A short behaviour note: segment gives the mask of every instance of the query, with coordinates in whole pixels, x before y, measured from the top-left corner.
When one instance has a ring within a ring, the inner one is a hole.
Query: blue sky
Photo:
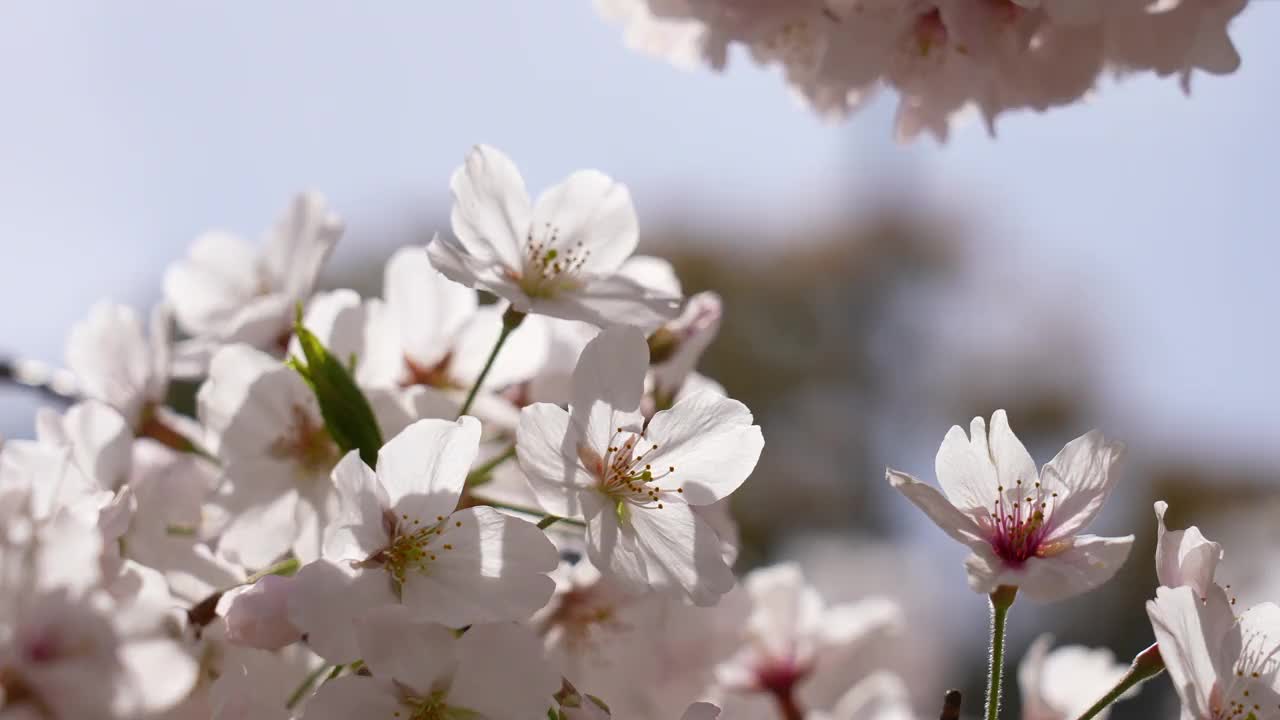
[[[0,319],[0,350],[57,362],[66,330],[100,296],[146,305],[156,297],[161,271],[203,229],[221,226],[254,235],[274,217],[295,190],[324,190],[352,228],[335,261],[367,252],[393,218],[408,212],[439,218],[447,209],[447,176],[470,144],[487,141],[511,153],[535,188],[581,166],[598,166],[632,185],[643,223],[693,215],[710,225],[783,231],[844,213],[890,179],[927,202],[953,208],[982,207],[984,237],[977,246],[998,282],[1032,287],[1093,319],[1103,333],[1109,410],[1124,422],[1147,425],[1162,443],[1197,441],[1218,452],[1251,453],[1280,462],[1280,412],[1277,251],[1272,221],[1280,151],[1274,130],[1280,55],[1272,41],[1280,24],[1280,3],[1255,2],[1233,29],[1246,64],[1231,78],[1198,77],[1190,100],[1170,81],[1138,78],[1105,88],[1090,102],[1043,116],[1009,116],[994,141],[978,125],[961,130],[944,148],[928,141],[904,148],[890,142],[892,103],[884,99],[842,125],[823,124],[792,100],[774,73],[737,61],[726,76],[682,71],[624,49],[620,31],[598,20],[588,3],[244,2],[200,6],[136,2],[19,4],[8,8],[0,34],[0,78],[7,100],[0,131],[7,140],[0,168]],[[23,433],[31,403],[1,392],[0,433]]]

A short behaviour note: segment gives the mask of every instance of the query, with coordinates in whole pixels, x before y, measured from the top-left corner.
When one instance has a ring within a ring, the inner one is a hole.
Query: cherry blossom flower
[[[294,370],[267,354],[238,343],[224,348],[213,357],[208,378],[197,395],[199,417],[208,430],[211,448],[224,463],[223,470],[229,486],[216,500],[230,517],[218,543],[219,551],[230,559],[248,567],[265,567],[290,548],[305,562],[318,557],[324,528],[336,511],[337,495],[328,476],[341,455],[327,430],[312,390]]]
[[[433,267],[426,249],[411,246],[397,251],[387,263],[384,278],[384,296],[388,313],[394,325],[395,339],[389,343],[400,352],[400,363],[394,370],[392,381],[402,385],[421,385],[466,390],[475,383],[500,332],[505,303],[480,307],[475,291],[449,280]],[[499,388],[530,379],[544,363],[547,347],[546,328],[542,322],[527,320],[514,330],[484,381],[484,388]]]
[[[629,325],[651,330],[678,313],[678,300],[644,287],[617,272],[638,243],[638,224],[629,192],[624,186],[595,170],[578,171],[531,203],[523,181],[513,162],[499,151],[484,145],[475,147],[452,177],[454,238],[437,236],[428,248],[433,265],[448,278],[466,286],[489,291],[509,301],[516,311],[589,322],[598,326]]]
[[[190,429],[176,414],[164,407],[169,382],[171,342],[169,335],[170,316],[162,305],[151,314],[149,336],[132,307],[102,301],[93,307],[88,318],[73,327],[67,341],[66,358],[67,366],[76,376],[80,390],[85,397],[103,402],[119,411],[137,435],[152,434],[164,439],[179,429]]]
[[[551,513],[585,521],[588,555],[592,564],[636,593],[662,587],[682,592],[698,604],[711,604],[734,585],[733,576],[722,556],[720,541],[714,530],[691,509],[712,503],[732,493],[754,469],[764,441],[747,408],[738,402],[706,392],[687,397],[645,423],[639,411],[649,353],[643,334],[631,327],[606,330],[588,344],[575,369],[572,401],[568,410],[543,402],[524,408],[517,436],[517,457],[543,507]]]
[[[1018,587],[1027,596],[1040,601],[1058,600],[1093,589],[1112,577],[1127,557],[1134,538],[1078,534],[1097,515],[1115,482],[1112,466],[1122,454],[1122,445],[1108,442],[1095,430],[1068,443],[1040,472],[1008,424],[1007,416],[1001,409],[993,414],[990,435],[981,416],[972,421],[969,438],[957,425],[949,431],[937,455],[936,473],[943,492],[891,468],[887,473],[890,484],[908,498],[949,535],[973,550],[965,564],[971,589],[987,595],[1000,586]]]
[[[177,703],[195,683],[196,666],[168,632],[177,620],[168,613],[174,603],[157,573],[132,564],[108,586],[101,575],[102,537],[96,526],[83,524],[66,511],[59,513],[30,525],[20,539],[12,535],[20,517],[0,517],[6,533],[0,533],[0,696],[5,714],[34,712],[36,717],[69,718],[127,718],[163,710]],[[3,509],[13,511],[19,504],[11,502]]]
[[[1062,646],[1050,651],[1053,637],[1047,634],[1037,637],[1028,650],[1018,668],[1018,680],[1022,703],[1022,720],[1074,720],[1091,707],[1094,701],[1115,686],[1129,671],[1128,665],[1116,662],[1113,652],[1104,648],[1089,648],[1076,645]],[[1136,686],[1120,698],[1123,699],[1137,694]],[[1109,707],[1094,717],[1106,719]]]
[[[283,218],[270,230],[260,252],[237,236],[221,231],[210,231],[196,239],[187,258],[171,266],[164,275],[165,296],[182,330],[194,337],[177,348],[176,368],[184,375],[202,374],[213,354],[221,345],[240,342],[264,350],[282,351],[292,328],[296,305],[309,299],[318,275],[344,228],[340,220],[330,211],[322,197],[313,193],[296,196]]]
[[[1157,501],[1154,507],[1158,522],[1156,554],[1156,569],[1160,585],[1167,587],[1191,586],[1199,597],[1206,597],[1214,583],[1215,570],[1223,555],[1221,544],[1207,540],[1195,526],[1176,531],[1168,531],[1164,522],[1168,506],[1165,501]]]
[[[475,718],[479,720],[544,720],[553,704],[553,695],[561,685],[560,678],[543,659],[538,641],[528,630],[512,623],[474,625],[459,637],[448,627],[417,621],[406,607],[392,606],[374,611],[357,623],[357,640],[360,654],[370,676],[347,675],[325,683],[307,705],[303,720],[346,720],[355,717],[422,719],[437,718]]]
[[[352,290],[338,290],[316,295],[304,316],[304,324],[335,356],[356,358],[354,378],[364,388],[424,388],[426,399],[415,397],[409,402],[448,410],[438,416],[456,417],[463,393],[475,383],[501,331],[505,303],[479,307],[476,292],[450,281],[431,267],[425,249],[405,248],[397,252],[387,265],[385,299],[362,299]],[[546,326],[539,321],[526,321],[514,330],[481,387],[492,390],[528,380],[542,367],[547,350]]]
[[[1155,600],[1148,601],[1147,609],[1165,667],[1181,700],[1183,720],[1226,720],[1233,718],[1268,720],[1280,717],[1280,694],[1277,690],[1277,672],[1280,668],[1280,608],[1271,602],[1255,606],[1238,617],[1233,613],[1231,602],[1221,588],[1212,587],[1202,599],[1190,585],[1175,588],[1159,587]]]
[[[527,619],[550,598],[555,584],[547,575],[559,563],[555,548],[535,525],[483,506],[456,510],[467,473],[476,456],[481,425],[468,415],[455,422],[429,419],[418,421],[393,438],[379,452],[376,474],[353,451],[332,472],[340,510],[326,537],[322,560],[301,569],[290,601],[290,617],[320,654],[337,663],[355,659],[352,620],[370,608],[401,602],[420,618],[457,628],[474,623]]]
[[[852,668],[871,641],[891,636],[904,621],[897,606],[882,598],[868,598],[853,604],[828,606],[815,589],[807,585],[797,565],[783,564],[755,570],[742,581],[750,608],[734,653],[717,667],[719,692],[718,703],[729,717],[769,717],[780,710],[793,707],[815,710],[830,707],[826,686],[834,685],[848,689]]]
[[[610,578],[601,575],[580,553],[581,535],[561,538],[562,551],[579,560],[563,564],[553,575],[557,582],[556,594],[548,605],[533,617],[533,625],[543,637],[549,659],[561,669],[567,681],[607,701],[608,711],[617,718],[676,718],[690,702],[705,698],[715,681],[714,668],[738,649],[739,633],[748,609],[740,591],[729,592],[715,607],[695,607],[668,593],[631,594]],[[576,711],[585,718],[595,711],[585,703]]]

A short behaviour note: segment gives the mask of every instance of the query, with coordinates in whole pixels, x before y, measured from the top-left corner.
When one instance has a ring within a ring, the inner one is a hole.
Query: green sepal
[[[327,430],[335,443],[344,453],[354,449],[358,450],[363,461],[371,467],[376,466],[377,454],[383,443],[380,429],[371,407],[352,377],[355,363],[354,355],[350,360],[350,368],[326,349],[316,336],[303,326],[300,307],[293,329],[304,357],[292,356],[286,361],[287,365],[299,373],[315,393]]]

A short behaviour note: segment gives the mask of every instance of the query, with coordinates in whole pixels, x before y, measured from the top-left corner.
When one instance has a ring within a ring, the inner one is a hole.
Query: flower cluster
[[[206,234],[166,275],[164,302],[145,323],[128,307],[102,302],[71,332],[66,355],[78,395],[69,408],[40,412],[33,438],[0,445],[0,716],[7,720],[344,720],[353,716],[421,720],[753,719],[896,720],[918,717],[899,671],[877,647],[905,636],[911,622],[885,597],[829,604],[791,563],[760,567],[737,580],[738,533],[726,501],[752,475],[765,443],[749,409],[694,369],[719,326],[722,302],[710,292],[684,299],[673,268],[658,258],[633,257],[639,228],[627,189],[598,171],[580,171],[531,202],[513,162],[493,148],[476,147],[453,176],[452,234],[392,254],[380,297],[315,289],[316,278],[343,228],[318,195],[301,196],[258,251],[227,233]],[[999,412],[947,433],[936,459],[939,489],[893,469],[888,482],[970,552],[965,565],[971,587],[991,600],[994,618],[987,718],[998,718],[1005,618],[1016,597],[1055,602],[1093,589],[1115,576],[1135,539],[1084,534],[1112,491],[1122,447],[1094,431],[1072,441],[1040,469]],[[1022,717],[1031,720],[1101,717],[1145,679],[1168,669],[1188,720],[1280,719],[1280,607],[1266,603],[1241,614],[1215,575],[1223,550],[1194,529],[1168,532],[1157,503],[1159,588],[1147,607],[1156,643],[1125,667],[1107,650],[1035,642],[1021,664]],[[174,379],[197,383],[193,415],[176,411]]]
[[[819,113],[837,117],[861,106],[881,85],[895,89],[900,97],[896,133],[905,140],[927,131],[944,140],[953,117],[962,110],[977,110],[992,130],[999,113],[1027,108],[1038,112],[1079,101],[1096,87],[1101,76],[1147,73],[1178,76],[1187,92],[1195,70],[1221,75],[1235,71],[1240,61],[1227,33],[1227,24],[1246,7],[1247,0],[792,0],[596,0],[604,15],[625,24],[628,44],[683,64],[702,62],[723,70],[731,47],[744,47],[757,63],[780,66],[788,83]]]
[[[1097,514],[1115,482],[1111,466],[1122,455],[1122,446],[1106,442],[1096,430],[1072,441],[1040,471],[1011,429],[1004,411],[994,413],[989,433],[984,419],[974,418],[968,437],[958,425],[949,431],[937,456],[937,475],[942,492],[901,472],[888,470],[888,481],[952,537],[973,550],[964,564],[973,590],[990,595],[993,609],[992,696],[988,698],[989,718],[998,712],[1004,617],[1019,592],[1039,601],[1058,600],[1090,590],[1113,577],[1127,556],[1134,537],[1108,538],[1078,534]],[[1115,664],[1111,652],[1066,646],[1046,655],[1050,639],[1041,636],[1027,653],[1018,676],[1024,698],[1023,717],[1038,720],[1104,717],[1111,703],[1136,694],[1138,683],[1167,670],[1181,701],[1183,720],[1264,720],[1280,718],[1280,607],[1268,601],[1236,615],[1234,598],[1214,578],[1224,550],[1194,527],[1170,532],[1165,526],[1166,502],[1155,503],[1157,522],[1156,571],[1160,586],[1146,608],[1156,641],[1126,668]]]
[[[668,263],[637,256],[638,222],[626,187],[597,171],[580,171],[531,202],[513,162],[492,147],[476,147],[453,176],[452,234],[392,254],[380,297],[316,289],[318,275],[344,228],[319,195],[300,196],[258,249],[228,232],[207,233],[165,274],[165,299],[145,324],[130,307],[104,302],[71,331],[66,360],[76,379],[74,405],[40,414],[34,440],[10,440],[0,448],[0,717],[49,719],[478,718],[691,718],[795,708],[813,677],[838,678],[849,696],[830,700],[831,717],[865,717],[865,708],[903,706],[902,683],[882,670],[849,671],[851,655],[902,625],[898,609],[884,599],[828,608],[790,565],[757,570],[739,587],[732,571],[738,536],[725,501],[752,474],[765,442],[748,409],[694,369],[720,324],[721,300],[709,292],[685,299]],[[179,413],[172,402],[179,381],[195,384],[194,413]]]

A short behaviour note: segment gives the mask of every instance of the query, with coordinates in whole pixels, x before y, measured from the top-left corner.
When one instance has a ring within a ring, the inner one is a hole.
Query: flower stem
[[[465,483],[466,487],[471,487],[483,484],[488,481],[493,470],[516,455],[516,446],[513,444],[498,455],[478,466],[468,474]]]
[[[478,503],[481,504],[522,514],[541,518],[537,523],[539,528],[544,529],[557,522],[561,522],[585,528],[585,522],[576,519],[547,514],[539,510],[496,501],[485,500]]]
[[[248,576],[244,584],[252,584],[269,575],[276,575],[286,577],[295,574],[300,567],[300,562],[297,557],[291,556],[277,563]]]
[[[959,690],[952,689],[947,692],[944,697],[944,705],[940,715],[940,720],[959,720],[962,701],[962,695]]]
[[[470,390],[458,414],[459,417],[465,415],[470,409],[481,386],[487,377],[502,347],[511,333],[518,327],[525,317],[525,313],[518,312],[512,308],[508,308],[502,317],[502,329],[498,338],[479,375]]]
[[[333,666],[321,665],[307,675],[295,690],[291,694],[286,702],[286,709],[291,710],[301,701],[306,694],[316,683],[319,679],[327,673],[331,673],[339,669],[342,666]]]
[[[805,714],[796,699],[792,687],[788,687],[783,691],[774,690],[773,695],[779,710],[784,720],[804,720]]]
[[[1003,666],[1004,643],[1008,610],[1013,603],[1016,596],[1017,588],[1013,586],[1000,586],[989,596],[992,611],[989,676],[985,716],[986,720],[997,720],[999,715]]]
[[[1119,682],[1091,707],[1080,716],[1078,720],[1090,720],[1116,701],[1127,691],[1148,679],[1156,676],[1163,672],[1165,666],[1157,645],[1153,644],[1135,657],[1128,672],[1121,678]]]

